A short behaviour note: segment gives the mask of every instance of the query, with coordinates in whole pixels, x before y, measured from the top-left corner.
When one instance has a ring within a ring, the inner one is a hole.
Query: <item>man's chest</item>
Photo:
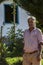
[[[26,40],[29,41],[33,41],[31,40],[36,41],[37,41],[37,32],[36,31],[32,31],[31,34],[29,31],[25,33],[25,37],[24,37],[26,42]]]

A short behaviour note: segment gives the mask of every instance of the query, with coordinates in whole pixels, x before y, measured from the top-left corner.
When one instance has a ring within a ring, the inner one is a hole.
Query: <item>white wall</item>
[[[0,28],[2,26],[4,19],[4,8],[2,4],[0,6]]]
[[[27,18],[28,16],[27,12],[23,9],[19,7],[18,6],[19,12],[19,16],[18,14],[19,18],[19,23],[16,28],[17,29],[15,30],[20,29],[24,30],[28,28]]]
[[[6,1],[0,4],[0,28],[1,30],[1,26],[3,26],[3,34],[2,34],[4,37],[9,30],[8,28],[11,28],[12,25],[10,24],[3,25],[4,19],[4,15],[5,17],[4,12],[4,4],[11,4],[13,2],[7,1]],[[0,32],[1,32],[2,31],[0,31]]]
[[[28,28],[27,19],[28,16],[25,10],[19,7],[18,6],[19,16],[19,23],[16,27],[16,31],[17,29],[21,29],[24,30]],[[3,24],[4,20],[4,4],[11,4],[13,2],[6,1],[1,4],[0,5],[0,28]],[[8,24],[4,25],[3,30],[3,36],[5,36],[8,31],[7,28],[9,28],[13,25],[8,25],[10,24],[6,25]]]

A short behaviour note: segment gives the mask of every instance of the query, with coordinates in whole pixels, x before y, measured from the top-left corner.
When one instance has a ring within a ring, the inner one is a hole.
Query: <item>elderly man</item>
[[[36,28],[36,18],[32,16],[30,16],[29,18],[28,16],[28,21],[29,29],[25,30],[24,33],[24,46],[23,51],[24,49],[23,60],[23,65],[40,65],[40,56],[41,44],[43,44],[42,35],[42,31],[38,28]]]

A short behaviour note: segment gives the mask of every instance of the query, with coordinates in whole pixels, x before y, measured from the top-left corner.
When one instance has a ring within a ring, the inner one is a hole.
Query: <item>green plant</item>
[[[10,53],[10,57],[18,56],[22,56],[23,54],[23,31],[19,29],[18,28],[17,33],[13,33],[16,32],[14,30],[14,26],[12,27],[11,28],[10,32],[8,32],[9,39],[9,43],[10,43],[8,47],[8,51],[12,52]]]
[[[22,65],[22,61],[19,60],[18,62],[12,64],[15,65]]]
[[[7,48],[6,45],[2,43],[0,43],[0,65],[8,65],[7,61],[5,60],[6,54],[7,50],[6,52]]]
[[[16,57],[10,58],[12,57],[7,57],[6,60],[7,61],[9,65],[21,65],[22,64],[23,58],[21,57]]]

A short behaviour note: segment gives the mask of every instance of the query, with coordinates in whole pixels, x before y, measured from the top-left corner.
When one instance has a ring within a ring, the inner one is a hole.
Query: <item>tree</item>
[[[17,3],[21,6],[26,10],[30,12],[32,15],[36,16],[37,19],[41,22],[43,22],[43,0],[16,0]],[[15,1],[15,0],[14,0],[14,1]]]
[[[23,42],[23,31],[19,29],[18,28],[17,33],[15,33],[14,28],[14,26],[12,26],[10,31],[8,33],[10,43],[8,51],[9,50],[11,52],[11,56],[21,56],[23,53],[23,45],[24,47]]]
[[[1,3],[6,0],[0,0],[0,4]]]

